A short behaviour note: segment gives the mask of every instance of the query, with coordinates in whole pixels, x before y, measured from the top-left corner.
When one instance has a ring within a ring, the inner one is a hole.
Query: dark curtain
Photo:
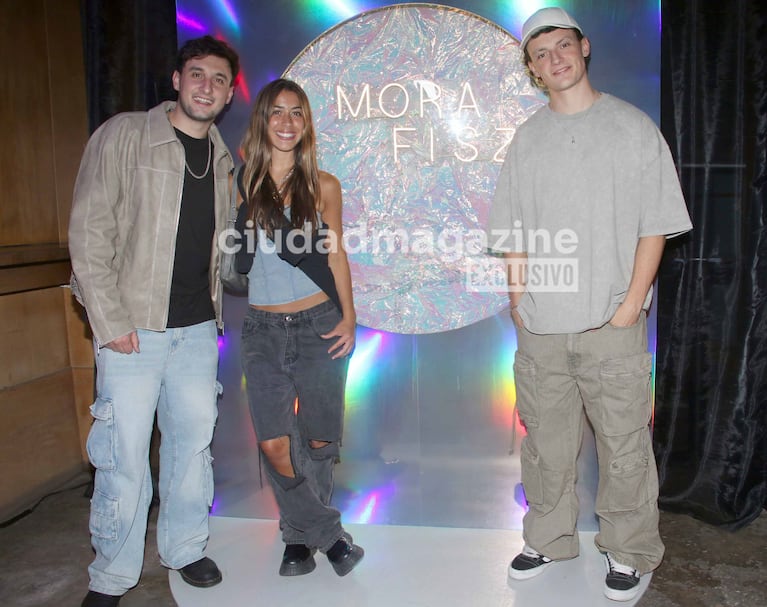
[[[83,27],[89,122],[91,132],[112,115],[124,111],[147,110],[163,100],[176,98],[171,79],[177,51],[176,9],[174,0],[81,0]]]
[[[664,0],[662,7],[662,128],[674,152],[694,229],[689,235],[669,241],[658,276],[658,335],[654,442],[661,480],[660,508],[686,513],[711,523],[737,529],[749,523],[767,506],[767,319],[764,312],[767,293],[767,246],[765,190],[767,186],[767,13],[759,0],[735,0],[721,4],[696,0]]]

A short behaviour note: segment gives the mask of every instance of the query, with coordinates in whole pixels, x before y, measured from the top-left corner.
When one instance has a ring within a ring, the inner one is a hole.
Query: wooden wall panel
[[[0,266],[0,294],[10,294],[37,289],[43,289],[55,285],[65,285],[69,283],[71,268],[69,260],[63,261],[53,261],[48,263],[27,265],[14,267]]]
[[[53,126],[53,157],[55,169],[55,187],[56,193],[59,242],[67,243],[67,232],[74,185],[80,161],[88,136],[87,105],[80,14],[80,0],[45,0],[45,4],[48,38],[48,53],[51,111]],[[60,52],[65,48],[69,52]]]
[[[87,139],[87,111],[79,0],[7,0],[0,3],[0,54],[5,63],[0,75],[0,128],[4,138],[0,153],[0,363],[0,521],[9,518],[87,469],[83,442],[91,421],[87,410],[93,398],[93,371],[89,332],[72,304],[70,291],[60,286],[68,283],[69,269],[66,235],[73,187],[81,154]]]
[[[89,409],[95,398],[95,372],[92,334],[85,318],[84,309],[76,302],[69,289],[62,289],[63,306],[66,318],[69,347],[69,357],[73,375],[74,411],[77,423],[82,458],[84,462],[88,461],[85,443],[92,421]]]
[[[13,0],[0,3],[0,55],[3,59],[3,68],[0,73],[0,130],[3,134],[3,144],[0,148],[0,246],[25,244],[59,242],[59,224],[55,190],[55,174],[53,158],[53,135],[44,0]],[[60,54],[71,55],[71,49],[56,49]]]
[[[0,324],[0,389],[34,380],[69,368],[69,350],[66,320],[62,303],[61,288],[44,289],[0,297],[0,318],[14,320]]]
[[[0,391],[0,412],[3,422],[0,426],[0,520],[6,520],[38,500],[42,495],[82,472],[84,468],[78,437],[77,423],[72,413],[74,409],[72,373],[67,369],[44,378]]]

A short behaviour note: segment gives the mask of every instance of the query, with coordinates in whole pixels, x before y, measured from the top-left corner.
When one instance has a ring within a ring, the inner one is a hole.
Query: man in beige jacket
[[[88,455],[96,471],[90,518],[91,542],[97,556],[89,567],[90,585],[82,607],[117,606],[122,595],[137,584],[142,569],[148,509],[153,495],[148,453],[155,414],[161,434],[157,544],[162,563],[195,587],[219,584],[223,576],[214,562],[202,554],[208,540],[208,515],[214,493],[209,448],[217,415],[218,326],[221,322],[221,286],[218,276],[217,236],[225,229],[232,157],[213,122],[232,98],[239,65],[237,54],[227,45],[207,35],[187,42],[179,51],[173,84],[179,95],[176,103],[166,102],[146,112],[123,113],[111,118],[94,133],[85,149],[75,188],[69,231],[74,293],[85,307],[96,345],[97,397],[91,409],[94,420],[87,442]]]

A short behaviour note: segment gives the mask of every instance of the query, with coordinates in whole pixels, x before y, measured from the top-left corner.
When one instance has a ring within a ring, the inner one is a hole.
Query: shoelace
[[[525,544],[522,551],[522,554],[529,556],[533,558],[541,558],[547,561],[551,560],[544,556]]]
[[[610,570],[619,573],[631,576],[637,576],[637,570],[629,566],[624,565],[616,561],[607,553],[606,556],[607,560]]]

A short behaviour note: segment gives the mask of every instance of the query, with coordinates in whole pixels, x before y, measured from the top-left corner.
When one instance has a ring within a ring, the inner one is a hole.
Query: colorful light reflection
[[[566,2],[548,2],[545,0],[502,0],[498,3],[504,18],[498,22],[502,25],[515,36],[520,36],[522,25],[528,17],[538,10],[547,6],[559,5],[563,8],[567,9]]]
[[[359,327],[357,331],[357,343],[349,365],[346,388],[346,407],[350,409],[364,403],[366,394],[375,380],[374,366],[377,358],[381,356],[384,349],[384,333]]]
[[[516,414],[516,392],[513,367],[516,348],[516,335],[512,332],[508,332],[501,324],[499,317],[495,317],[500,330],[506,334],[505,340],[500,350],[493,372],[491,380],[493,384],[492,397],[492,418],[495,425],[511,428],[515,423],[519,423]],[[522,429],[521,424],[517,429]]]
[[[240,34],[240,26],[239,21],[233,8],[228,0],[217,0],[216,5],[220,14],[223,16],[228,25],[238,37]]]
[[[193,30],[196,32],[204,32],[207,28],[202,24],[179,10],[176,14],[177,24],[189,29]]]
[[[356,2],[349,0],[301,0],[300,5],[305,16],[309,17],[314,21],[327,21],[333,24],[336,22],[348,19],[360,13],[375,7],[379,3],[367,2]]]
[[[353,524],[367,524],[385,522],[380,520],[381,516],[385,513],[385,505],[395,493],[396,487],[391,483],[366,492],[353,499],[344,510],[344,521]]]
[[[369,523],[371,519],[377,503],[378,501],[378,497],[377,493],[373,493],[364,504],[363,508],[359,515],[356,518],[356,522],[364,524]]]

